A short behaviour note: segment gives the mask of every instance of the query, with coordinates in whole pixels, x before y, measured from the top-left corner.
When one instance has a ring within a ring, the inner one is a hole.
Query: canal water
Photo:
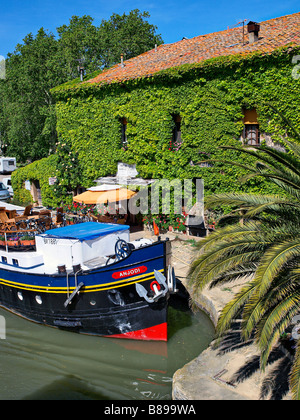
[[[214,328],[208,317],[203,312],[191,313],[186,302],[181,299],[172,297],[172,304],[169,309],[168,328],[169,342],[143,342],[131,340],[105,338],[80,335],[35,324],[25,320],[0,308],[0,319],[5,325],[5,335],[2,327],[0,339],[0,400],[40,399],[65,400],[170,400],[172,393],[172,377],[176,370],[196,357],[207,347],[214,337]]]

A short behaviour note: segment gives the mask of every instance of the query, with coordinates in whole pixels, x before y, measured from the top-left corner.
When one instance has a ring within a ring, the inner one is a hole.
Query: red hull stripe
[[[129,332],[122,334],[117,334],[108,336],[106,337],[117,338],[123,338],[128,339],[143,340],[148,341],[152,340],[157,341],[167,341],[167,323],[163,323],[158,325],[140,330]]]

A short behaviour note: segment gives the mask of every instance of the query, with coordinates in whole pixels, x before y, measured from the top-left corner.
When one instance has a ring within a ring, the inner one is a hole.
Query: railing
[[[47,214],[39,215],[21,216],[13,218],[6,222],[7,221],[0,222],[0,250],[13,251],[29,251],[36,250],[35,241],[35,235],[44,233],[48,230],[73,224],[83,223],[90,221],[112,223],[125,223],[126,219],[120,219],[116,220],[103,216],[96,216],[92,213],[80,214],[67,213],[58,211],[57,210],[53,217]]]
[[[27,251],[36,249],[35,244],[35,237],[36,231],[32,229],[25,231],[0,231],[0,249],[7,251],[5,252],[14,251]]]

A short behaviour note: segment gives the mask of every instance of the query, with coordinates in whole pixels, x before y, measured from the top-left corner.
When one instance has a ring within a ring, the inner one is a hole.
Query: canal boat
[[[171,245],[169,240],[151,240],[143,238],[130,242],[129,226],[94,222],[87,222],[51,229],[35,236],[35,247],[23,252],[16,248],[0,247],[0,306],[28,320],[49,326],[84,334],[142,340],[154,340],[167,341],[167,311],[169,294],[176,292],[175,276],[170,264]]]

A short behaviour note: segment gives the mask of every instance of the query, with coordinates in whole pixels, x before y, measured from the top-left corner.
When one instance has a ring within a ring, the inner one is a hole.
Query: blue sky
[[[222,0],[218,1],[212,0],[188,0],[184,1],[174,0],[87,0],[0,0],[0,55],[6,57],[8,52],[13,52],[17,43],[22,43],[23,38],[30,32],[35,35],[41,27],[55,34],[57,27],[68,23],[71,16],[76,15],[81,16],[86,14],[92,16],[96,26],[100,24],[102,19],[108,20],[113,13],[121,14],[126,13],[133,9],[150,12],[149,22],[159,27],[157,32],[161,34],[165,43],[171,43],[181,40],[184,36],[189,38],[203,34],[222,30],[234,25],[240,21],[246,19],[256,21],[262,21],[300,11],[299,0],[250,0],[246,1],[236,0]]]

